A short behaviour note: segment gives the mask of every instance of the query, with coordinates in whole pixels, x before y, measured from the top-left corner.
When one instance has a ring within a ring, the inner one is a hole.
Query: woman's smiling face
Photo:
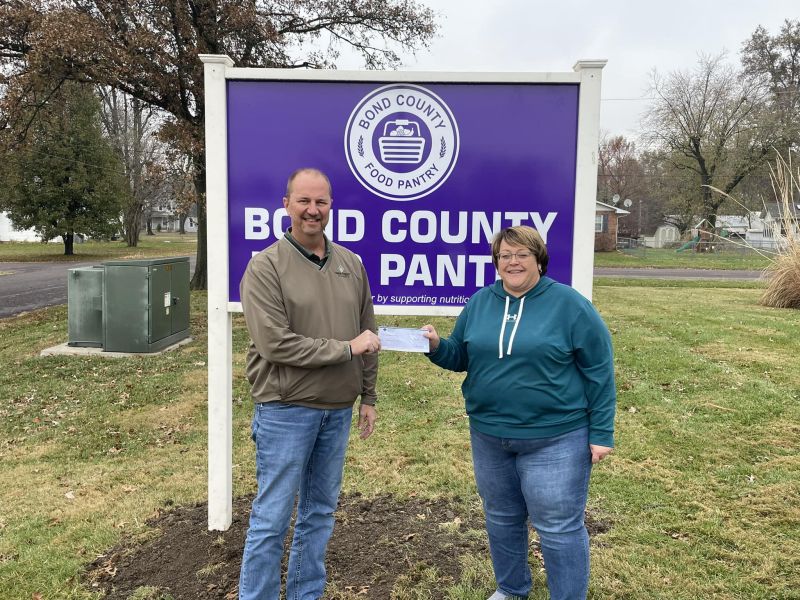
[[[539,266],[533,252],[528,248],[521,246],[510,245],[506,241],[502,241],[499,247],[498,258],[498,271],[505,290],[510,294],[518,297],[524,294],[534,287],[540,279]]]

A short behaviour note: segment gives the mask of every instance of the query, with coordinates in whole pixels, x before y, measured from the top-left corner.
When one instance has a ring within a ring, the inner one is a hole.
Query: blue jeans
[[[582,600],[587,597],[589,574],[589,542],[584,520],[591,466],[591,456],[588,440],[588,427],[547,439],[512,439],[490,436],[471,429],[471,439],[474,470],[479,493],[482,499],[493,566],[498,590],[509,596],[528,597],[532,584],[528,558],[528,517],[540,538],[551,600]]]
[[[297,514],[289,559],[286,586],[286,600],[319,600],[323,595],[326,579],[324,560],[326,547],[334,526],[334,512],[337,506],[353,408],[330,410],[315,409],[289,404],[272,402],[256,404],[252,427],[252,437],[255,442],[258,491],[252,507],[240,573],[239,600],[278,600],[281,586],[281,563],[284,542],[297,496]]]

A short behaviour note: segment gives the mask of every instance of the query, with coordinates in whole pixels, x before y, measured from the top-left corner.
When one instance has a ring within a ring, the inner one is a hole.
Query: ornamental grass
[[[778,243],[778,254],[773,257],[770,263],[764,270],[767,286],[759,301],[761,305],[778,308],[800,308],[800,229],[796,211],[795,190],[800,190],[800,168],[793,174],[791,164],[779,156],[774,167],[770,165],[772,187],[781,210],[781,218],[776,221],[773,234]]]

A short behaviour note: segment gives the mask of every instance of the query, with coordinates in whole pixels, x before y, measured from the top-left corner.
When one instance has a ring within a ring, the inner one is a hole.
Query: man
[[[377,354],[380,348],[369,285],[363,265],[353,253],[327,239],[324,233],[332,202],[330,181],[320,170],[300,169],[290,176],[283,202],[292,223],[284,237],[251,259],[240,286],[242,306],[251,341],[247,359],[247,375],[255,405],[252,433],[256,446],[258,492],[253,504],[240,573],[239,600],[278,600],[284,539],[288,530],[295,498],[298,502],[286,583],[286,600],[317,600],[322,597],[326,579],[324,561],[326,546],[332,531],[341,483],[353,405],[360,394],[359,426],[362,440],[370,436],[375,426]]]

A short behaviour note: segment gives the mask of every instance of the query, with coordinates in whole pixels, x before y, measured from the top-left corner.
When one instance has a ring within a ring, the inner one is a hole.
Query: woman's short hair
[[[523,247],[529,249],[533,254],[540,268],[541,275],[546,275],[549,258],[546,246],[540,234],[533,228],[529,226],[520,225],[505,228],[498,232],[493,239],[491,248],[492,252],[492,257],[495,268],[498,268],[498,258],[500,245],[504,241],[509,245]]]

